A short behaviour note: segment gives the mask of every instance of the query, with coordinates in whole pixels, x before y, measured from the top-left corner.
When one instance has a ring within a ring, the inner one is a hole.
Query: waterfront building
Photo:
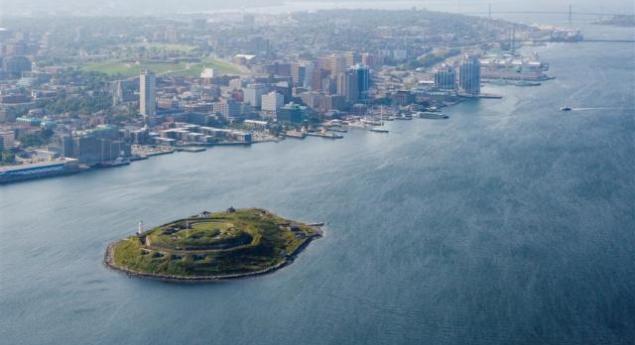
[[[283,122],[300,123],[304,120],[306,111],[306,107],[301,106],[292,102],[279,109],[279,110],[276,116],[278,122]]]
[[[146,70],[140,76],[140,114],[146,116],[152,116],[156,115],[156,78],[155,74],[151,72]]]
[[[474,55],[466,55],[464,60],[460,66],[460,86],[463,91],[468,94],[473,95],[477,95],[480,93],[481,73],[481,65],[478,56]]]
[[[233,118],[241,116],[241,103],[237,101],[229,99],[224,99],[220,101],[215,103],[214,102],[213,111],[219,113],[226,118]]]
[[[451,66],[445,66],[434,74],[435,79],[435,86],[439,89],[447,90],[451,90],[455,89],[456,85],[456,74],[455,69]]]
[[[398,91],[397,91],[391,95],[391,100],[393,105],[404,106],[411,104],[415,102],[415,97],[410,91],[404,90],[400,90]]]
[[[274,91],[262,96],[262,105],[261,107],[263,112],[264,112],[268,115],[275,115],[280,108],[284,105],[284,96],[277,92]]]
[[[129,157],[131,154],[131,148],[129,144],[119,139],[119,133],[116,127],[103,125],[91,130],[75,132],[72,136],[60,136],[55,139],[52,145],[51,149],[63,156],[77,159],[81,163],[91,166],[111,162],[119,158]]]
[[[263,131],[261,130],[265,130],[268,126],[268,121],[254,120],[249,119],[244,121],[244,125],[248,128]]]

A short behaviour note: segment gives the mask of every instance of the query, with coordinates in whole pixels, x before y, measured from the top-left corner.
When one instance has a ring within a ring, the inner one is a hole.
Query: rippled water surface
[[[536,47],[558,78],[535,88],[491,87],[487,91],[505,95],[504,99],[465,103],[447,110],[450,121],[415,120],[389,123],[390,134],[351,131],[343,141],[311,139],[255,145],[250,148],[215,148],[199,154],[184,153],[154,158],[128,167],[0,187],[0,331],[2,344],[630,344],[635,337],[635,130],[634,98],[635,62],[633,44],[585,44]],[[230,207],[264,207],[289,218],[328,222],[327,236],[311,244],[295,263],[269,276],[209,285],[178,285],[132,279],[104,268],[101,261],[106,244],[134,232],[138,219],[154,225],[204,210],[224,209]],[[579,108],[603,108],[565,113],[558,110],[564,104]]]

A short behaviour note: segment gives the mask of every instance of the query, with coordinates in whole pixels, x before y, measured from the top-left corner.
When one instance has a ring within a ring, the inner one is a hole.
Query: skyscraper
[[[337,54],[332,54],[329,58],[329,64],[328,68],[332,76],[336,76],[345,71],[347,66],[347,61],[345,57],[341,55]]]
[[[121,79],[116,81],[112,83],[112,96],[113,96],[112,100],[113,106],[117,106],[121,104],[123,101],[124,96],[123,95],[123,88]]]
[[[460,67],[460,71],[459,82],[461,88],[465,93],[473,95],[478,95],[480,92],[480,84],[481,78],[480,69],[481,69],[479,57],[475,55],[466,55],[465,58]]]
[[[145,70],[140,76],[140,114],[146,116],[152,116],[156,115],[156,79],[155,74],[147,70]]]
[[[356,75],[359,95],[358,98],[364,100],[368,98],[368,94],[370,87],[370,72],[368,67],[369,66],[358,64],[353,67],[353,70]]]
[[[262,96],[262,104],[261,108],[264,113],[272,115],[276,115],[277,111],[284,105],[284,96],[277,92],[274,91]]]
[[[359,89],[358,76],[354,69],[350,69],[340,74],[337,79],[337,94],[344,97],[346,101],[351,103],[356,102],[359,98]]]
[[[439,70],[435,74],[435,86],[440,89],[445,90],[452,90],[455,88],[456,80],[456,74],[455,69],[451,66],[445,66]]]
[[[306,66],[302,64],[298,63],[291,65],[291,73],[293,84],[296,86],[304,86],[304,82],[306,78]]]
[[[261,107],[261,100],[263,95],[267,93],[268,89],[267,85],[259,83],[250,84],[245,87],[243,91],[244,102],[249,104],[254,107],[258,108]]]

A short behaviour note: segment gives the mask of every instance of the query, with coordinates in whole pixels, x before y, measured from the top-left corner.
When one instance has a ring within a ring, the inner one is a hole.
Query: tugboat
[[[564,106],[560,108],[560,111],[571,111],[572,109],[573,108],[566,106]]]

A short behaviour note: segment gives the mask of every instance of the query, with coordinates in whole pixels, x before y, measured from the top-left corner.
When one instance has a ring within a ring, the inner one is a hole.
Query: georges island
[[[204,212],[187,218],[181,219],[144,231],[141,222],[137,234],[109,245],[105,255],[105,264],[109,267],[135,277],[148,278],[171,282],[206,282],[247,277],[269,273],[288,265],[314,239],[322,236],[321,223],[307,224],[286,219],[262,209],[238,209],[230,208],[222,212]]]

